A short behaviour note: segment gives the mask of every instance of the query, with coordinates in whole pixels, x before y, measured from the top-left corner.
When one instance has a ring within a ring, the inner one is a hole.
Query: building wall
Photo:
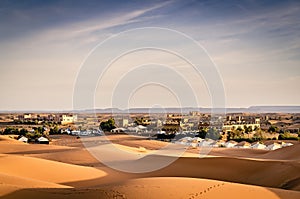
[[[75,115],[62,115],[61,122],[61,124],[69,124],[73,123],[77,120],[77,116]]]
[[[24,114],[24,119],[31,119],[32,115],[31,117],[31,114]]]

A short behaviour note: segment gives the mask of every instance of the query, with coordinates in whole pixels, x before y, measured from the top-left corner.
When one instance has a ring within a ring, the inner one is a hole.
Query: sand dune
[[[27,154],[28,156],[33,157],[56,161],[70,164],[74,164],[76,165],[93,167],[100,166],[104,166],[99,161],[86,150],[82,148],[75,148],[71,150],[66,150],[56,151],[48,153],[41,153]]]
[[[74,148],[67,146],[49,145],[33,144],[24,143],[22,142],[8,137],[14,137],[12,136],[2,136],[4,135],[0,136],[0,142],[1,146],[0,149],[0,153],[13,154],[31,154],[35,153],[39,154],[43,153],[68,150],[69,150]]]
[[[31,189],[36,188],[71,188],[70,186],[62,185],[54,183],[38,180],[27,178],[0,173],[0,196],[3,195],[5,195],[18,190],[22,189],[26,189],[31,188]]]
[[[58,183],[53,183],[45,181],[33,179],[30,178],[17,176],[0,173],[1,185],[5,185],[18,187],[33,188],[72,188],[72,187],[64,185],[56,184]]]
[[[6,199],[15,198],[42,198],[46,199],[75,198],[94,198],[109,199],[113,198],[124,199],[138,199],[143,198],[147,199],[168,198],[185,198],[189,199],[200,198],[227,198],[238,199],[242,198],[247,199],[259,198],[278,199],[282,198],[295,199],[300,198],[300,193],[298,192],[275,189],[248,185],[244,185],[219,181],[202,179],[180,178],[171,178],[143,178],[134,180],[130,180],[116,184],[100,187],[102,188],[78,189],[28,189],[16,191],[5,196]]]
[[[30,157],[26,157],[15,155],[6,155],[0,154],[0,172],[8,175],[15,176],[37,180],[55,183],[65,183],[75,181],[85,180],[90,179],[102,177],[106,175],[106,173],[98,169],[73,165],[46,160],[37,158]]]
[[[236,182],[247,184],[251,184],[270,187],[282,188],[286,188],[294,190],[300,190],[298,179],[300,179],[300,173],[299,175],[300,166],[297,161],[285,161],[271,160],[265,161],[232,157],[197,158],[185,157],[181,157],[170,165],[160,170],[144,174],[129,174],[122,172],[118,172],[118,175],[123,178],[120,179],[129,178],[149,177],[153,176],[166,177],[170,176],[175,177],[186,177],[201,178],[216,179],[225,181]],[[85,165],[86,164],[85,159],[92,165],[103,169],[103,165],[98,163],[87,151],[83,150],[75,152],[79,156],[74,156],[75,154],[70,151],[51,153],[51,159],[62,161],[61,157],[66,157],[66,161],[69,163],[73,163]],[[138,148],[118,145],[121,148],[128,151],[137,153],[142,155],[140,160],[136,160],[137,162],[142,161],[146,164],[151,164],[158,161],[165,160],[172,157],[152,155],[143,157],[148,151],[141,153]],[[279,153],[282,149],[284,152],[285,156],[289,156],[287,152],[288,148],[284,148],[267,154]],[[291,154],[295,153],[298,149],[298,147],[290,148]],[[111,169],[105,167],[105,171],[111,174],[115,172]],[[50,154],[42,154],[38,157],[49,158]],[[257,150],[254,150],[252,156],[257,157]],[[102,179],[91,184],[103,183]],[[244,150],[234,150],[236,154]],[[113,179],[109,179],[109,183],[115,182]],[[229,149],[228,153],[233,149]],[[258,155],[262,155],[259,152]]]
[[[262,158],[276,159],[281,160],[289,160],[300,161],[300,152],[299,154],[300,149],[300,145],[299,143],[292,146],[287,147],[275,150],[276,151],[270,151],[267,153],[260,156]]]
[[[151,173],[152,176],[160,176],[165,177],[169,176],[178,177],[188,177],[201,178],[214,179],[233,182],[279,188],[288,187],[293,190],[299,190],[299,184],[294,186],[289,184],[296,181],[294,180],[300,179],[300,175],[299,173],[300,167],[299,163],[289,162],[269,161],[267,162],[224,157],[218,157],[216,158],[180,158],[170,165],[160,170]],[[148,162],[160,161],[161,158],[168,158],[166,157],[147,156]]]
[[[210,151],[207,155],[213,156],[230,157],[238,157],[253,158],[262,159],[285,160],[289,160],[300,161],[300,155],[298,152],[300,149],[300,143],[295,141],[290,141],[295,145],[279,149],[273,151],[254,149],[248,149],[226,148],[212,148],[208,150]],[[169,144],[169,143],[152,140],[147,140],[146,138],[142,138],[137,136],[119,135],[111,135],[107,137],[112,143],[114,143],[127,146],[136,148],[143,147],[148,150],[156,150],[161,149]],[[199,154],[199,149],[194,149],[190,148],[186,150],[187,154],[192,153]]]
[[[260,159],[281,160],[285,160],[300,161],[300,156],[299,152],[300,148],[300,143],[295,144],[295,145],[279,149],[273,151],[254,149],[245,149],[225,148],[216,148],[212,149],[209,155],[217,156],[236,157],[255,158]],[[195,149],[194,152],[198,152]]]
[[[0,195],[4,198],[109,198],[140,198],[141,194],[145,198],[222,198],[229,195],[233,198],[279,198],[300,198],[300,186],[299,144],[274,151],[228,149],[214,150],[210,153],[219,157],[197,158],[197,151],[191,150],[194,154],[186,153],[186,157],[178,158],[171,164],[161,169],[146,173],[136,174],[116,171],[99,162],[76,140],[76,146],[70,142],[63,146],[45,145],[31,145],[0,137],[0,182]],[[161,148],[162,144],[157,141],[153,142],[152,148],[147,147],[151,144],[150,140],[145,141],[131,138],[122,142],[115,142],[115,146],[125,151],[139,155],[132,163],[152,164],[172,157],[157,155],[150,155],[155,148]],[[126,135],[121,137],[126,139]],[[116,135],[113,139],[117,139]]]
[[[286,191],[275,189],[268,189],[256,186],[244,185],[239,184],[235,183],[230,183],[221,181],[201,179],[181,178],[174,178],[167,177],[163,178],[144,178],[133,180],[128,181],[114,185],[102,188],[102,189],[107,190],[112,190],[111,196],[123,196],[123,198],[134,198],[138,199],[141,195],[144,198],[228,198],[242,198],[246,199],[259,198],[266,198],[270,199],[275,198],[280,198],[284,197],[289,198],[298,198],[300,194],[299,192],[294,192]]]

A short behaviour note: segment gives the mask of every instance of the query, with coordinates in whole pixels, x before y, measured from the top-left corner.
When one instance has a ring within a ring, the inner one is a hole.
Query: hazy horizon
[[[196,111],[198,108],[200,112],[204,110],[207,111],[211,109],[215,109],[216,110],[220,109],[224,109],[227,111],[222,111],[221,114],[227,113],[231,113],[245,111],[249,111],[255,113],[265,113],[269,111],[271,111],[268,113],[299,113],[300,111],[300,106],[292,106],[294,105],[286,106],[265,106],[261,106],[237,107],[227,107],[223,108],[213,107],[215,108],[209,107],[165,107],[161,108],[149,107],[132,107],[127,109],[117,108],[108,107],[89,109],[37,109],[9,110],[0,110],[0,113],[7,113],[11,112],[22,113],[37,113],[42,112],[40,113],[55,112],[67,112],[71,113],[73,112],[98,111],[102,112],[109,111],[122,111],[120,112],[121,114],[123,111],[132,110],[130,111],[137,110],[140,112],[145,109],[162,110],[183,109],[180,111],[189,112],[189,110]],[[119,112],[114,112],[117,113]]]

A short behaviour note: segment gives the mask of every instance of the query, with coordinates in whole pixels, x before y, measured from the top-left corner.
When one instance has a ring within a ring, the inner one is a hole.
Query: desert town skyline
[[[258,198],[291,199],[299,197],[299,184],[294,181],[299,178],[298,170],[299,158],[300,113],[229,113],[224,119],[219,115],[213,116],[209,113],[193,111],[185,114],[177,113],[157,114],[141,113],[122,114],[102,113],[95,114],[91,113],[0,113],[0,174],[1,178],[0,195],[4,198],[22,198],[31,196],[63,198],[86,197],[99,198],[140,198],[145,192],[152,191],[146,198],[198,198],[202,197],[219,198],[224,194],[232,193],[232,198],[250,198],[254,196]],[[173,184],[182,186],[175,195],[169,188],[175,188]],[[284,172],[284,175],[274,175],[279,169]]]

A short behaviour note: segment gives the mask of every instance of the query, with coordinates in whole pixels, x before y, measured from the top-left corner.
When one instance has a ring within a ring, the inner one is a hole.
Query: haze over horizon
[[[135,28],[152,27],[158,27],[175,30],[183,33],[192,38],[204,48],[217,67],[223,82],[226,98],[226,107],[247,107],[260,105],[277,106],[299,106],[300,64],[300,1],[195,1],[191,0],[183,1],[101,1],[40,1],[32,0],[23,2],[2,0],[0,4],[0,66],[0,100],[0,110],[72,110],[74,85],[82,63],[95,46],[106,39],[121,32]],[[197,79],[190,67],[181,61],[161,52],[143,51],[123,57],[117,63],[113,64],[108,76],[103,78],[104,83],[100,82],[95,92],[95,107],[100,108],[111,107],[110,101],[104,98],[112,91],[110,80],[121,79],[122,71],[127,66],[145,61],[163,63],[169,67],[165,69],[157,64],[150,67],[166,71],[159,74],[154,72],[136,71],[129,76],[137,81],[142,80],[150,76],[156,76],[161,79],[175,78],[167,72],[170,68],[177,68],[190,82],[197,99],[199,107],[211,107],[210,94],[203,79]],[[146,85],[136,90],[126,104],[131,108],[138,107],[185,107],[188,103],[180,104],[172,91],[158,85]],[[180,90],[183,84],[176,78],[173,85]],[[183,48],[188,47],[180,43],[174,43],[174,47]],[[127,42],[110,47],[107,51],[119,47],[118,45],[126,46]],[[166,39],[158,37],[154,35],[154,39]],[[128,107],[119,107],[123,109]]]

